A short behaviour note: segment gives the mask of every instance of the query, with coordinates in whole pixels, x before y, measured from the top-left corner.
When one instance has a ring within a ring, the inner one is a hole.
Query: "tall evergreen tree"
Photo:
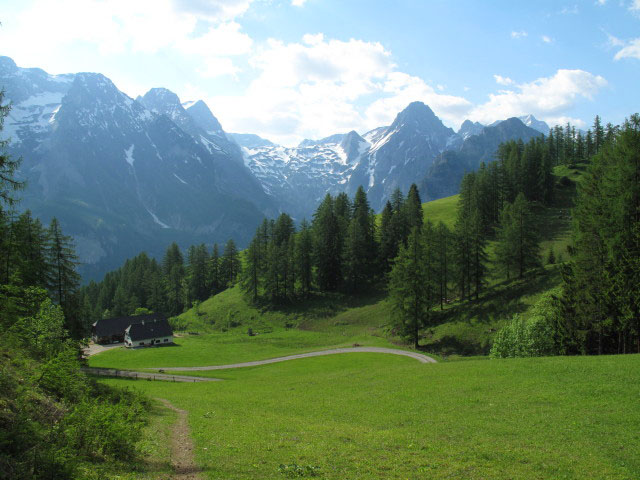
[[[432,278],[427,268],[428,262],[425,242],[420,232],[414,227],[407,241],[407,246],[401,245],[400,250],[390,274],[389,289],[389,296],[393,311],[392,320],[395,327],[401,334],[411,339],[415,348],[419,348],[419,330],[427,323],[433,299],[432,294],[433,289]]]
[[[334,211],[334,201],[330,194],[327,194],[315,213],[312,226],[314,239],[314,263],[316,267],[317,282],[318,286],[321,291],[334,291],[338,289],[342,275],[342,245],[340,236],[339,223]]]
[[[405,205],[404,204],[406,222],[409,229],[416,227],[420,230],[423,224],[423,217],[422,204],[417,186],[414,182],[410,187],[406,200]]]
[[[259,293],[261,270],[261,265],[262,261],[261,256],[261,250],[259,232],[254,237],[245,253],[245,268],[243,268],[241,285],[244,292],[251,298],[252,302],[256,303],[259,297]]]
[[[238,278],[241,271],[241,264],[237,248],[233,239],[229,239],[225,245],[221,261],[221,276],[223,280],[223,287],[233,286]]]
[[[510,278],[510,274],[513,270],[522,279],[527,271],[540,265],[538,230],[537,224],[530,206],[521,192],[516,198],[513,204],[506,205],[501,216],[501,221],[498,233],[497,260],[507,278]]]
[[[397,256],[397,246],[393,228],[393,210],[390,202],[388,200],[381,214],[379,233],[379,262],[383,273],[387,273],[390,269],[392,260]]]
[[[295,262],[296,274],[300,284],[300,290],[303,297],[307,298],[310,294],[312,286],[312,272],[313,266],[312,262],[313,248],[313,240],[310,226],[304,218],[300,225],[300,229],[296,243],[295,258]]]
[[[221,261],[219,251],[218,244],[214,243],[211,256],[210,256],[208,264],[208,282],[210,295],[215,295],[223,288],[222,284],[223,284],[221,272]],[[265,254],[261,252],[261,257]]]
[[[15,204],[16,200],[12,193],[23,188],[25,183],[16,180],[15,173],[19,167],[21,162],[21,158],[14,158],[6,154],[10,139],[0,139],[0,215],[2,215],[4,206],[11,206]],[[7,104],[3,104],[4,98],[4,90],[0,90],[0,133],[3,129],[5,119],[9,114],[11,106]]]
[[[55,300],[62,308],[65,313],[66,325],[72,335],[78,337],[84,334],[82,326],[78,317],[78,309],[76,293],[79,287],[80,278],[76,270],[78,263],[73,244],[72,238],[63,234],[62,230],[56,218],[52,218],[47,233],[46,253],[48,266],[48,287]]]

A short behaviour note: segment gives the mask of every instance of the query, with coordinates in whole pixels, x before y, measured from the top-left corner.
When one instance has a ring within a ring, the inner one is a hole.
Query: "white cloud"
[[[568,123],[577,128],[583,129],[583,128],[587,127],[587,123],[583,120],[579,118],[575,118],[570,116],[547,116],[542,119],[551,127],[558,125],[564,126]]]
[[[619,60],[623,58],[633,58],[640,59],[640,38],[636,38],[625,42],[618,42],[616,46],[624,46],[615,54],[614,59]]]
[[[605,5],[607,0],[596,0],[596,5],[600,6],[604,6]]]
[[[504,77],[500,75],[493,75],[494,78],[496,82],[497,83],[501,85],[508,86],[514,84],[514,82],[511,78],[507,77]]]
[[[515,39],[523,38],[528,36],[528,34],[527,32],[522,30],[523,31],[512,31],[511,33],[511,37]]]
[[[398,71],[389,52],[379,43],[352,39],[347,41],[327,39],[321,34],[303,35],[302,42],[287,43],[272,39],[257,48],[248,63],[259,73],[241,95],[209,97],[205,99],[215,113],[219,115],[228,131],[255,132],[280,143],[290,145],[299,142],[301,138],[317,138],[354,129],[362,133],[372,128],[391,123],[396,114],[413,101],[419,100],[425,102],[446,122],[459,122],[462,114],[470,109],[471,105],[466,99],[442,94],[419,78]]]
[[[4,53],[16,58],[22,64],[38,66],[53,72],[80,70],[73,62],[80,58],[96,57],[95,53],[101,56],[115,56],[124,54],[169,52],[201,56],[204,64],[227,64],[224,73],[234,73],[238,68],[227,65],[233,60],[220,58],[249,53],[252,46],[251,40],[232,19],[246,11],[253,0],[111,0],[107,2],[100,0],[66,0],[62,9],[60,3],[46,0],[35,0],[13,18],[5,22],[0,33],[0,43],[9,47]]]
[[[544,43],[552,43],[553,41],[554,40],[550,37],[546,35],[542,35],[542,37],[541,38]]]
[[[558,117],[571,108],[581,99],[592,100],[595,94],[607,85],[607,81],[603,77],[581,70],[570,70],[560,69],[553,76],[540,78],[532,82],[515,85],[515,89],[499,91],[498,93],[489,95],[489,100],[485,103],[474,108],[470,115],[471,119],[485,123],[489,123],[499,119],[528,114],[532,114],[543,119]]]
[[[632,0],[630,5],[629,8],[631,11],[636,12],[640,11],[640,0]]]
[[[291,3],[293,6],[302,7],[306,1],[307,0],[291,0]]]
[[[176,47],[185,53],[197,55],[205,57],[210,56],[234,56],[250,53],[253,43],[252,39],[245,33],[241,32],[241,26],[235,22],[226,22],[210,28],[203,34],[197,37],[188,37],[179,39],[176,43]]]
[[[214,22],[231,20],[245,13],[249,8],[253,0],[172,0],[173,6],[176,12],[185,13],[195,15],[199,18]]]

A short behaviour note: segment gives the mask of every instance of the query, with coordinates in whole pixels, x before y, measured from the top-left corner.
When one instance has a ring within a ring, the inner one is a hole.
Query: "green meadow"
[[[185,384],[119,379],[99,379],[103,382],[137,388],[153,398],[164,398],[187,412],[196,448],[196,461],[207,479],[269,479],[311,477],[330,479],[446,479],[629,479],[640,478],[640,355],[489,360],[487,356],[494,334],[516,313],[524,316],[542,294],[561,283],[559,264],[543,265],[524,280],[508,280],[491,274],[479,301],[455,300],[433,310],[432,326],[423,330],[420,345],[440,363],[426,365],[409,358],[383,354],[349,353],[232,370],[187,372],[181,374],[222,378],[222,382]],[[91,358],[90,366],[130,369],[214,365],[265,359],[305,352],[353,345],[410,348],[390,330],[391,309],[384,290],[357,296],[322,294],[295,305],[275,306],[249,305],[237,285],[195,306],[172,321],[180,332],[175,346],[137,350],[114,349]],[[545,258],[551,248],[562,259],[570,242],[569,214],[583,167],[555,169],[559,182],[553,207],[540,210],[541,257]],[[176,416],[158,406],[143,442],[145,460],[139,464],[139,478],[165,478],[168,465],[162,462],[164,445],[150,443],[156,430],[165,440]],[[424,218],[453,225],[458,196],[424,204]],[[495,254],[491,241],[488,247],[489,259]]]
[[[330,479],[375,478],[543,479],[556,478],[631,479],[640,477],[640,356],[543,358],[498,360],[476,360],[422,364],[410,358],[364,353],[305,359],[276,364],[210,373],[225,378],[223,382],[186,384],[112,379],[102,381],[142,390],[151,397],[165,398],[189,413],[189,422],[196,445],[196,459],[207,479],[272,479],[307,476]]]

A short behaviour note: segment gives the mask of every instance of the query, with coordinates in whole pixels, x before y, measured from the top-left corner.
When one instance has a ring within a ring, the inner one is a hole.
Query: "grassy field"
[[[423,217],[425,221],[429,220],[436,225],[441,221],[446,224],[449,228],[453,228],[456,218],[456,210],[459,199],[459,195],[452,196],[428,202],[423,204]]]
[[[637,407],[640,394],[640,356],[548,358],[453,362],[425,365],[408,358],[370,354],[351,354],[301,360],[225,372],[225,382],[186,384],[125,380],[103,380],[108,383],[135,387],[154,397],[168,398],[174,405],[189,411],[189,421],[196,444],[197,459],[208,478],[243,479],[253,478],[270,479],[287,478],[287,470],[279,465],[303,467],[301,471],[328,479],[363,478],[466,478],[545,479],[556,478],[629,479],[640,477],[640,411]]]

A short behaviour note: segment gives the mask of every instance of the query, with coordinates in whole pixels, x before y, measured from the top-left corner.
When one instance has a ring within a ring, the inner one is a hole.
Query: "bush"
[[[562,292],[560,287],[544,293],[531,309],[529,317],[525,319],[516,314],[509,323],[496,334],[491,351],[491,356],[497,358],[545,356],[564,354],[563,341],[563,334],[560,299]]]

